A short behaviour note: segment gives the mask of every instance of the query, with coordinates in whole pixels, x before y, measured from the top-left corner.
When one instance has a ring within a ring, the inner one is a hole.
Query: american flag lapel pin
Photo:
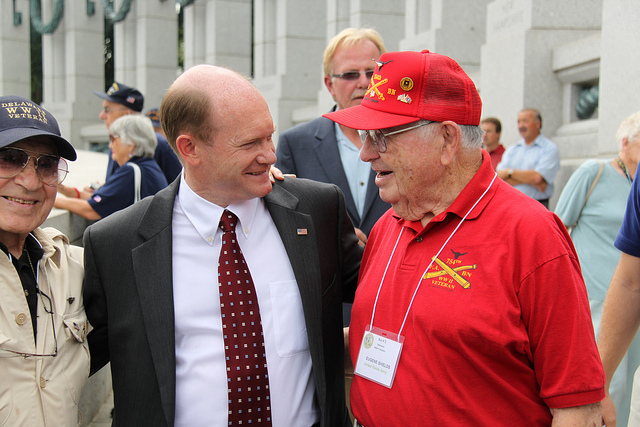
[[[297,231],[297,235],[306,235],[308,234],[308,230],[305,228],[298,228]]]

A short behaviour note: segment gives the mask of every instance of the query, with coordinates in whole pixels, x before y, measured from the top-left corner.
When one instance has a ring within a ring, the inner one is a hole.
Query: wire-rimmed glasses
[[[39,289],[37,289],[38,294],[40,295],[45,312],[51,316],[50,322],[52,327],[54,342],[54,351],[51,353],[44,354],[25,352],[21,352],[16,350],[4,348],[1,346],[4,344],[0,344],[0,358],[5,357],[56,357],[58,353],[58,348],[53,309],[51,298]],[[10,354],[3,355],[2,352],[6,352]],[[12,341],[8,341],[9,344]]]
[[[421,127],[435,122],[431,121],[421,121],[420,123],[409,127],[394,131],[390,132],[384,133],[379,129],[371,130],[358,130],[359,135],[362,143],[364,144],[368,136],[372,147],[376,152],[381,153],[386,152],[387,148],[387,143],[385,137],[386,137],[398,134]]]
[[[65,179],[68,172],[68,165],[65,159],[55,155],[49,154],[42,154],[38,156],[31,155],[26,151],[22,149],[14,147],[0,148],[0,178],[6,179],[14,177],[24,170],[32,157],[34,160],[34,165],[39,177],[45,185],[52,186],[56,186],[61,183]]]

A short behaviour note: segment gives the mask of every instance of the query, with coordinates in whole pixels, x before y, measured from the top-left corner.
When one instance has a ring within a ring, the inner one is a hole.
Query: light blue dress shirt
[[[559,152],[556,145],[549,139],[541,134],[528,146],[523,139],[506,149],[500,162],[497,167],[498,171],[506,169],[523,170],[534,170],[544,178],[547,183],[547,187],[545,191],[541,192],[534,186],[527,184],[521,184],[513,187],[537,200],[549,199],[553,193],[554,187],[553,183],[557,173],[560,168],[560,161]]]
[[[359,215],[362,218],[369,178],[371,171],[371,167],[369,163],[361,160],[359,155],[360,151],[344,134],[340,128],[339,124],[335,122],[335,130],[341,162]]]

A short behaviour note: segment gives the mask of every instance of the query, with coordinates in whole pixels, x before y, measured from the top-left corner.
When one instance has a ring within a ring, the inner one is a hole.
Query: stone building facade
[[[389,50],[429,50],[450,56],[459,62],[476,83],[483,101],[483,116],[496,116],[503,122],[502,143],[509,146],[519,138],[515,119],[521,107],[539,108],[543,117],[543,132],[558,144],[563,162],[557,188],[561,188],[572,171],[586,158],[613,155],[617,150],[613,135],[622,119],[640,109],[636,96],[640,83],[634,72],[640,37],[640,6],[636,0],[230,0],[116,0],[112,10],[103,10],[103,0],[70,1],[42,0],[41,24],[53,19],[61,2],[65,9],[54,32],[43,35],[44,105],[59,119],[63,133],[77,148],[86,149],[94,142],[106,142],[107,134],[98,117],[102,102],[90,92],[104,88],[103,37],[105,14],[116,15],[127,5],[127,16],[115,25],[115,80],[140,88],[145,96],[145,109],[158,105],[165,90],[178,74],[178,23],[176,3],[184,5],[184,67],[205,63],[224,65],[251,76],[269,103],[278,131],[320,115],[332,106],[332,101],[322,82],[322,53],[329,38],[347,26],[367,26],[380,31]],[[0,1],[0,93],[30,96],[29,38],[30,0]],[[590,101],[593,112],[587,118],[578,118],[576,104]]]

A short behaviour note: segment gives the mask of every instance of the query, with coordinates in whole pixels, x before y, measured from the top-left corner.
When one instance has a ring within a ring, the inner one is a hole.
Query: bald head
[[[264,98],[248,79],[235,71],[221,67],[203,64],[192,67],[179,76],[170,87],[163,98],[160,108],[160,115],[163,129],[171,146],[176,150],[175,142],[180,133],[187,133],[203,141],[209,141],[211,137],[232,124],[229,120],[248,105],[255,103],[266,105]]]

